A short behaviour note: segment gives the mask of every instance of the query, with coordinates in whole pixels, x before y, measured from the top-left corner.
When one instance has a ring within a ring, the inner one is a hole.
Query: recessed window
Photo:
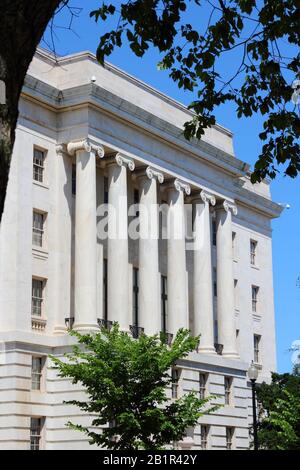
[[[108,178],[106,177],[104,177],[103,190],[103,200],[104,204],[108,204]]]
[[[226,449],[228,450],[232,450],[233,446],[234,428],[230,427],[226,427]]]
[[[212,242],[213,246],[216,246],[217,242],[217,225],[216,220],[214,217],[212,220]]]
[[[171,375],[172,380],[171,382],[171,386],[172,398],[174,399],[178,398],[179,381],[180,377],[180,370],[177,368],[172,368]]]
[[[107,259],[104,259],[103,262],[103,316],[104,320],[108,320],[108,291],[107,272]]]
[[[234,279],[234,297],[235,305],[235,309],[238,309],[239,307],[239,303],[238,286],[238,280],[236,279]]]
[[[32,242],[34,246],[42,247],[43,246],[44,226],[45,215],[42,213],[35,211],[33,211],[33,227],[32,238]]]
[[[32,359],[31,380],[31,389],[34,390],[41,390],[42,376],[43,370],[44,358],[42,357],[33,356]]]
[[[161,328],[162,332],[166,333],[167,331],[167,312],[168,304],[167,277],[162,275],[161,278]]]
[[[217,297],[217,270],[214,266],[213,271],[213,293],[214,297]]]
[[[32,308],[31,313],[32,311],[32,316],[41,317],[43,313],[43,304],[44,298],[43,300],[44,292],[44,281],[42,280],[36,279],[32,279]]]
[[[232,377],[225,376],[224,379],[225,397],[225,405],[231,405],[232,384]]]
[[[256,265],[257,257],[257,241],[251,239],[250,242],[250,261],[251,265],[255,266]]]
[[[41,149],[34,148],[33,157],[33,178],[34,180],[42,183],[44,180],[45,158],[45,154],[46,155],[45,151],[39,150]]]
[[[207,384],[208,374],[200,372],[199,375],[199,397],[200,399],[204,399],[206,396],[206,392]]]
[[[260,363],[260,346],[261,336],[255,334],[254,337],[254,362],[258,364]]]
[[[232,248],[233,258],[235,261],[237,257],[236,254],[237,256],[236,249],[236,232],[232,232]]]
[[[72,164],[72,195],[76,196],[76,164]]]
[[[139,327],[139,301],[138,303],[139,297],[139,272],[138,268],[133,268],[133,297],[132,308],[133,306],[132,316],[133,326]]]
[[[252,311],[254,312],[258,312],[258,308],[259,292],[259,287],[257,286],[252,286]]]
[[[207,449],[208,445],[208,444],[209,426],[202,424],[200,426],[201,444],[201,449],[203,450]]]
[[[31,418],[30,423],[30,450],[40,450],[41,448],[42,432],[43,422],[43,418]]]

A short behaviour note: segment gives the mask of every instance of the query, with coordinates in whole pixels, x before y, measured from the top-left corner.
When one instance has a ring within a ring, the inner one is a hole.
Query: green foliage
[[[279,165],[284,165],[285,174],[295,178],[300,168],[300,148],[299,141],[300,129],[297,105],[290,101],[293,93],[292,82],[300,77],[299,67],[300,61],[299,47],[300,41],[300,0],[226,0],[205,1],[206,10],[211,6],[208,24],[203,8],[203,2],[199,0],[128,0],[116,9],[113,3],[103,3],[101,7],[90,14],[97,21],[106,21],[109,16],[118,16],[117,27],[101,35],[97,53],[98,60],[103,65],[105,57],[110,55],[116,46],[121,47],[125,38],[135,55],[142,57],[151,45],[164,56],[158,65],[159,69],[168,70],[171,78],[183,89],[196,92],[196,98],[188,107],[195,112],[195,117],[185,124],[184,134],[187,139],[202,137],[205,128],[215,124],[214,108],[228,101],[235,105],[237,117],[250,117],[257,112],[266,117],[260,137],[264,142],[252,176],[252,182],[260,181],[267,176],[275,178]],[[231,52],[235,53],[236,68],[227,79],[218,72],[220,60]],[[199,9],[197,28],[184,23],[184,13],[194,2]],[[291,58],[281,52],[281,45],[289,44]],[[241,52],[240,57],[236,59],[237,51]]]
[[[258,429],[258,436],[260,448],[270,450],[299,450],[300,446],[300,377],[299,372],[296,368],[292,374],[272,374],[272,383],[268,384],[264,383],[257,389],[258,401],[261,407]]]
[[[210,413],[219,407],[205,406],[211,398],[200,400],[193,391],[176,400],[169,401],[166,395],[166,388],[171,384],[170,368],[196,348],[200,338],[191,337],[188,330],[179,330],[171,346],[167,346],[164,337],[142,335],[139,339],[135,340],[125,332],[121,332],[115,323],[111,330],[102,329],[100,333],[82,335],[77,332],[70,332],[78,339],[78,344],[73,347],[73,352],[66,355],[65,361],[51,356],[60,377],[70,378],[73,384],[81,383],[87,391],[87,401],[73,400],[66,402],[77,406],[82,410],[95,416],[92,422],[93,427],[105,427],[102,431],[97,432],[84,426],[68,423],[71,428],[87,433],[91,443],[117,450],[149,449],[153,450],[163,448],[163,446],[182,439],[188,427],[193,427],[203,412]]]

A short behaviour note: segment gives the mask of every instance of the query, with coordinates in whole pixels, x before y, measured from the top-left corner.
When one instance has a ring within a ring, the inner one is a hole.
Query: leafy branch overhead
[[[194,392],[187,393],[181,398],[170,401],[167,395],[167,388],[171,383],[170,368],[196,348],[199,338],[191,337],[187,330],[179,330],[171,346],[166,345],[163,337],[142,335],[139,339],[135,340],[127,333],[120,331],[116,323],[110,331],[102,329],[100,333],[82,335],[76,332],[71,332],[78,340],[78,344],[73,347],[73,351],[63,361],[55,357],[51,358],[60,376],[70,378],[74,384],[80,383],[86,391],[86,401],[74,400],[67,402],[94,416],[91,427],[68,423],[71,428],[86,433],[91,443],[111,449],[120,450],[149,449],[154,450],[182,439],[188,427],[194,427],[201,415],[216,410],[219,406],[209,406],[208,403],[212,397],[200,400]]]
[[[184,134],[187,139],[202,137],[205,128],[215,124],[214,110],[218,106],[230,101],[235,106],[237,117],[249,117],[257,113],[265,116],[261,134],[262,148],[252,175],[252,182],[260,181],[267,176],[275,178],[279,166],[283,163],[284,173],[294,178],[300,170],[300,155],[299,136],[300,132],[297,85],[300,74],[299,70],[300,0],[163,0],[129,0],[124,3],[104,2],[100,8],[90,13],[98,21],[106,22],[111,17],[116,18],[116,27],[101,35],[96,57],[101,62],[126,41],[135,55],[142,57],[151,45],[163,55],[159,65],[161,69],[168,70],[170,76],[179,87],[194,93],[196,98],[188,107],[195,112],[193,119],[185,124]],[[231,59],[233,65],[226,77],[221,71],[223,62]],[[184,22],[188,15],[195,19],[194,24]]]

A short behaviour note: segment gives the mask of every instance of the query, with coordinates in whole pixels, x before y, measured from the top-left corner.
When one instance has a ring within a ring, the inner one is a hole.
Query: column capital
[[[238,212],[238,210],[236,204],[233,202],[225,199],[224,201],[216,206],[216,210],[224,210],[227,212],[231,212],[232,214],[236,216]]]
[[[146,170],[146,175],[149,179],[153,179],[153,178],[157,180],[158,182],[162,184],[164,181],[164,177],[163,173],[160,172],[152,167],[148,166]]]
[[[75,155],[77,151],[85,151],[90,153],[92,152],[93,153],[100,158],[103,158],[105,153],[104,150],[103,146],[95,142],[88,138],[78,141],[69,142],[67,145],[67,149],[68,153],[72,156]]]
[[[118,166],[127,166],[130,171],[134,171],[135,167],[135,163],[134,160],[120,153],[117,153],[115,157],[115,162],[116,162]]]
[[[57,155],[61,156],[65,153],[67,153],[66,145],[64,144],[56,144],[55,148],[56,150]]]
[[[179,192],[183,192],[187,195],[189,196],[191,193],[191,188],[189,184],[177,178],[173,178],[175,179],[169,179],[164,183],[163,188],[168,191],[174,190],[174,189]]]
[[[216,198],[213,194],[208,192],[204,190],[202,190],[199,195],[199,197],[204,203],[208,202],[207,203],[213,206],[215,206],[216,202]]]

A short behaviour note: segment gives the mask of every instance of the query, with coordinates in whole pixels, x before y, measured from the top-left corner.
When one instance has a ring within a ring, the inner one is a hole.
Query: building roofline
[[[154,87],[126,72],[120,68],[114,65],[109,62],[105,61],[105,68],[113,73],[139,87],[140,88],[182,111],[193,117],[195,113],[187,108],[188,107],[179,101],[174,99],[158,90]],[[62,56],[56,55],[50,51],[39,47],[36,52],[36,55],[54,66],[57,66],[79,61],[83,59],[87,59],[92,61],[100,67],[102,67],[97,60],[95,54],[87,50]],[[216,129],[220,132],[232,138],[233,138],[233,132],[227,128],[217,123],[211,127]]]

